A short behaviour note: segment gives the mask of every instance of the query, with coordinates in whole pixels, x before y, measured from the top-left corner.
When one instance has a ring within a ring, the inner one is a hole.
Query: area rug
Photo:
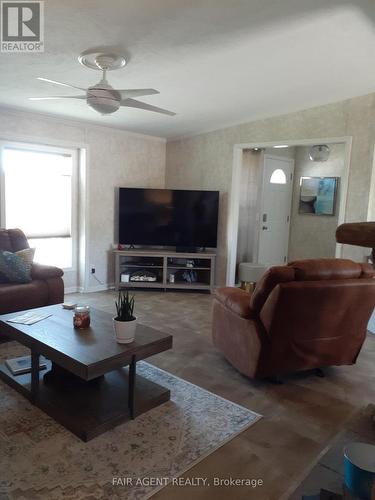
[[[145,362],[137,364],[139,374],[169,388],[171,392],[171,401],[111,430],[87,443],[81,441],[5,384],[0,381],[0,500],[29,499],[35,500],[86,499],[143,499],[149,497],[211,453],[253,424],[260,418],[258,414],[222,398]],[[0,345],[0,360],[26,354],[28,350],[14,342]]]

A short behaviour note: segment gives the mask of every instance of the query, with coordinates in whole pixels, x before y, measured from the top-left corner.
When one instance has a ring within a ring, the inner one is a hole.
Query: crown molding
[[[109,125],[99,125],[98,123],[87,120],[82,120],[68,117],[54,115],[52,114],[26,110],[22,108],[6,106],[0,105],[0,113],[6,113],[23,118],[35,117],[37,119],[41,119],[55,123],[78,127],[85,129],[93,129],[105,131],[111,130],[117,133],[125,134],[131,137],[158,142],[166,143],[166,138],[162,137],[149,135],[136,132],[122,128]]]

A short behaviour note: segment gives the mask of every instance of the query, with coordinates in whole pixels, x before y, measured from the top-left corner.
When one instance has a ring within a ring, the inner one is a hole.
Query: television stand
[[[197,248],[195,247],[191,247],[177,246],[176,249],[176,253],[197,253]]]
[[[124,249],[126,250],[114,250],[115,264],[115,289],[128,288],[147,288],[160,289],[166,291],[170,289],[177,290],[214,291],[215,263],[216,254],[209,252],[183,252],[168,250]]]

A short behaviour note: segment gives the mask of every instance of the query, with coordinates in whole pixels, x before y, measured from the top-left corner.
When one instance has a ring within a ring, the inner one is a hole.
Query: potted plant
[[[115,301],[116,306],[117,316],[113,318],[114,329],[116,335],[116,339],[118,343],[130,343],[134,341],[136,324],[137,319],[134,315],[134,296],[130,296],[127,290],[125,294],[122,290],[120,290],[117,301]]]

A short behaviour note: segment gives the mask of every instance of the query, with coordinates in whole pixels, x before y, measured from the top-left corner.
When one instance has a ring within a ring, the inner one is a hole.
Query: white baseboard
[[[91,293],[96,292],[109,290],[111,288],[111,284],[99,284],[95,285],[91,285],[86,289],[83,291],[86,293]],[[114,289],[114,284],[113,287]]]
[[[65,288],[65,294],[78,293],[91,293],[113,289],[115,288],[115,287],[114,283],[110,283],[108,284],[104,284],[92,285],[87,288],[81,287],[71,287]]]

